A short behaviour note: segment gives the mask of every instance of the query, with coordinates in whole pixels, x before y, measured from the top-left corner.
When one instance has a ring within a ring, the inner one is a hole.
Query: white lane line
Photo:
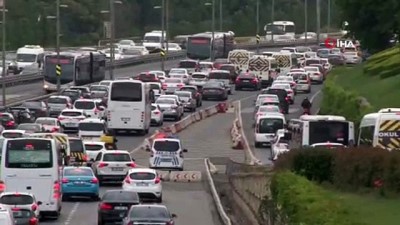
[[[322,92],[321,89],[315,93],[314,92],[314,96],[313,94],[311,98],[310,99],[310,100],[312,103],[314,99]]]
[[[65,222],[64,221],[64,225],[69,225],[78,208],[80,204],[78,201],[77,204],[76,202],[72,209],[68,215],[68,216]]]

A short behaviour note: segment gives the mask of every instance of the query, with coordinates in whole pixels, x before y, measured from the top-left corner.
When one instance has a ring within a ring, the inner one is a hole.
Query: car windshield
[[[181,83],[181,80],[179,79],[172,79],[168,78],[170,79],[165,79],[165,83]]]
[[[24,194],[14,194],[16,195],[10,194],[12,195],[5,195],[0,198],[0,202],[1,204],[12,205],[26,205],[33,204],[34,202],[34,198],[33,200],[32,196]]]
[[[175,141],[172,141],[165,140],[161,141],[155,141],[153,145],[153,149],[157,151],[174,152],[178,151],[180,148],[180,146],[179,142]]]
[[[65,111],[61,113],[62,116],[71,117],[75,117],[82,116],[82,113],[81,112],[71,111]]]
[[[318,67],[305,67],[306,72],[307,71],[318,72],[319,71]]]
[[[91,169],[89,168],[68,168],[64,169],[64,176],[86,176],[93,177],[93,173]]]
[[[280,89],[290,89],[290,85],[282,84],[275,84],[271,87],[273,88]]]
[[[79,130],[84,131],[104,131],[105,129],[105,127],[103,123],[87,122],[80,122],[78,126]]]
[[[34,131],[40,131],[40,125],[38,124],[22,124],[18,125],[17,129],[21,130]]]
[[[175,104],[175,100],[166,98],[158,98],[155,103],[158,104],[167,104],[171,105]]]
[[[55,104],[67,104],[67,99],[63,98],[49,98],[48,101],[48,103]]]
[[[91,92],[91,98],[93,99],[106,97],[107,96],[107,92],[105,91],[93,91],[95,92]]]
[[[52,119],[37,119],[35,123],[45,125],[53,125],[53,126],[57,125],[57,121]]]
[[[154,90],[158,90],[161,89],[160,85],[158,84],[150,84],[149,87],[150,85],[150,89]]]
[[[156,175],[154,173],[148,172],[134,172],[129,175],[130,178],[134,180],[152,180],[156,178]]]
[[[146,219],[155,219],[166,218],[170,218],[169,212],[164,208],[158,207],[149,207],[143,206],[145,207],[135,207],[131,209],[129,217],[132,218],[139,219],[137,218]]]
[[[103,195],[102,200],[105,201],[139,201],[139,197],[137,193],[132,191],[122,191],[117,190],[119,191],[108,191]]]
[[[32,63],[36,61],[36,59],[37,55],[35,54],[19,54],[21,53],[17,54],[17,62],[32,62]]]
[[[192,78],[197,79],[203,79],[207,77],[205,74],[192,74]]]
[[[170,74],[184,74],[187,72],[185,70],[181,69],[171,69],[170,72]]]
[[[121,45],[131,45],[132,43],[132,41],[128,40],[122,40],[118,43]]]
[[[26,219],[24,218],[28,219],[32,217],[33,215],[32,211],[31,211],[27,209],[20,209],[16,210],[13,210],[13,217],[16,219]],[[15,224],[18,224],[18,220],[17,223]],[[6,223],[5,223],[4,224],[8,224]],[[2,224],[4,223],[0,223]]]
[[[293,81],[293,78],[288,76],[279,76],[279,78],[278,76],[276,80],[279,81]]]
[[[98,151],[103,149],[103,146],[99,144],[84,144],[85,146],[86,151]]]
[[[211,83],[207,83],[203,86],[203,90],[207,88],[221,88],[221,84],[219,83],[213,82],[209,82]]]
[[[197,64],[196,62],[192,61],[182,61],[179,63],[179,67],[184,68],[195,68]]]
[[[67,96],[69,96],[76,97],[80,95],[79,91],[66,91],[62,92],[62,95]]]
[[[4,138],[20,138],[24,135],[22,133],[18,132],[3,132],[2,135]]]
[[[109,162],[131,162],[131,158],[129,154],[116,152],[117,153],[110,153],[104,154],[103,159],[102,161]]]
[[[184,92],[176,92],[175,94],[179,96],[181,98],[191,98],[191,94],[189,91],[188,93]]]
[[[42,108],[42,106],[41,102],[25,102],[21,105],[24,107],[34,109],[38,109]]]
[[[277,130],[285,128],[284,127],[284,123],[283,119],[279,118],[262,118],[264,119],[260,119],[258,126],[258,133],[275,133]]]
[[[97,85],[99,86],[91,86],[90,89],[92,91],[108,91],[108,88],[107,87],[102,85]]]
[[[278,106],[268,106],[266,107],[260,107],[258,111],[258,112],[262,113],[266,112],[264,113],[269,112],[280,112],[280,110]]]
[[[10,116],[12,115],[0,113],[0,120],[3,121],[7,121],[13,118]]]
[[[74,103],[74,107],[77,109],[81,109],[83,110],[94,109],[95,107],[95,103],[91,101],[77,101]]]

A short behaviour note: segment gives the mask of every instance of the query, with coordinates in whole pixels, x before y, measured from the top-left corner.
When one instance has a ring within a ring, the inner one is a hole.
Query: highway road
[[[241,101],[241,112],[243,124],[243,128],[246,136],[248,140],[249,144],[255,155],[263,164],[272,164],[270,159],[271,155],[270,148],[265,147],[261,148],[255,148],[254,143],[254,126],[253,128],[254,120],[254,102],[257,98],[254,96],[245,101]],[[324,85],[313,85],[311,93],[307,94],[303,93],[298,93],[295,97],[295,102],[292,106],[290,104],[289,113],[286,117],[287,120],[295,118],[299,118],[302,114],[303,110],[301,107],[301,103],[306,96],[313,102],[313,106],[312,111],[314,113],[318,110],[320,101],[322,96],[321,89]]]

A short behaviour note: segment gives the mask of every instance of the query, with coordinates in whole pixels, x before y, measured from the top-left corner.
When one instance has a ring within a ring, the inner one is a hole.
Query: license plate
[[[137,186],[148,186],[148,184],[146,183],[137,183]]]
[[[74,184],[78,185],[82,185],[86,182],[81,181],[77,181],[75,182],[74,183]]]
[[[112,171],[123,171],[123,168],[121,167],[114,167],[110,169],[112,169]]]
[[[244,82],[249,82],[249,80],[241,80]]]
[[[66,123],[65,126],[69,127],[73,127],[77,125],[74,123]]]
[[[130,118],[122,118],[120,119],[124,122],[126,122],[130,121]]]
[[[172,160],[172,158],[162,158],[161,161],[164,162],[171,162]]]
[[[114,209],[117,210],[126,210],[129,208],[125,206],[115,206]],[[126,214],[119,214],[123,216]]]

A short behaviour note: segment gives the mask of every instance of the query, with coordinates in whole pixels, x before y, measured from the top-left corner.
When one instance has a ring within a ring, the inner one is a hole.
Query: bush
[[[359,191],[359,190],[377,188],[377,182],[382,182],[382,187],[378,188],[392,192],[400,193],[400,152],[396,151],[391,151],[375,148],[348,148],[346,149],[337,149],[333,150],[321,149],[295,149],[281,156],[276,163],[276,169],[281,170],[288,169],[311,180],[319,182],[328,182],[332,184],[337,188],[342,190]]]
[[[285,224],[308,225],[361,225],[361,223],[353,222],[349,217],[350,211],[348,210],[342,205],[340,200],[335,197],[328,191],[322,189],[322,188],[302,177],[290,172],[285,171],[274,174],[271,184],[271,188],[272,200],[275,207],[279,216],[286,219]]]

